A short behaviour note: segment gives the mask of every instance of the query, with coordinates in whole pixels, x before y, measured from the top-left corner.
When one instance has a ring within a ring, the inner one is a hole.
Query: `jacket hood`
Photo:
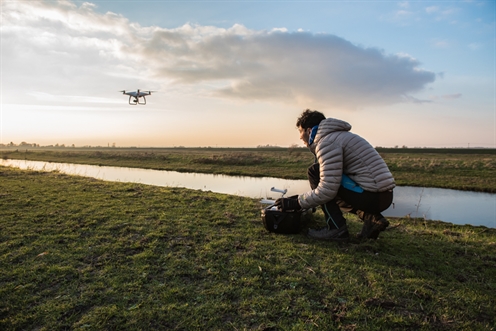
[[[343,131],[351,131],[351,125],[344,121],[337,119],[331,118],[327,118],[320,122],[318,129],[313,142],[310,146],[313,152],[319,140],[320,140],[324,137],[330,133],[334,132]]]

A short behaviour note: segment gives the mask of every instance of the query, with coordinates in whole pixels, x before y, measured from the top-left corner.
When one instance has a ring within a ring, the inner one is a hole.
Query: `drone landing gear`
[[[130,96],[129,99],[129,104],[131,105],[135,105],[139,104],[142,105],[146,105],[146,99],[143,95],[142,97],[144,101],[143,103],[139,102],[139,96],[138,98],[134,97],[134,98],[131,102],[131,98],[134,96]]]

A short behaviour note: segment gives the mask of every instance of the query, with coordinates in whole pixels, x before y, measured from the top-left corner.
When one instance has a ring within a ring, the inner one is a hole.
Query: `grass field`
[[[310,240],[304,235],[276,235],[266,232],[259,219],[260,207],[256,200],[193,190],[107,182],[53,172],[47,173],[0,167],[0,330],[334,330],[496,330],[496,229],[456,225],[412,219],[395,219],[377,241],[353,241],[340,244]],[[360,231],[361,223],[350,217],[348,222],[352,233]],[[319,211],[312,226],[322,222],[322,215]]]
[[[257,148],[250,149],[178,148],[95,148],[88,149],[77,148],[61,148],[57,149],[8,149],[0,150],[1,158],[20,159],[57,162],[78,163],[107,166],[116,166],[217,174],[252,176],[264,176],[291,179],[306,179],[306,168],[314,162],[314,156],[305,148],[273,148],[269,149]],[[378,149],[393,174],[398,185],[446,188],[496,193],[496,149],[399,149]]]

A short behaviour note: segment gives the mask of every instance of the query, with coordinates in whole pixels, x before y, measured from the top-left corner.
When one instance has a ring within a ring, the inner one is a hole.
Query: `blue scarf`
[[[318,125],[317,125],[313,127],[309,136],[309,145],[311,145],[314,141],[315,137],[317,133],[318,127]]]

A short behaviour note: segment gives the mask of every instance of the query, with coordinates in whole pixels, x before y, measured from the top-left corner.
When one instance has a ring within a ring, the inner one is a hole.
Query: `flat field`
[[[0,330],[496,330],[496,229],[424,221],[419,219],[395,219],[378,240],[360,242],[355,239],[340,244],[310,240],[304,235],[275,235],[264,230],[259,217],[260,205],[252,199],[184,189],[109,182],[52,172],[46,173],[0,166]],[[360,231],[361,223],[350,217],[349,226],[352,233]],[[318,213],[310,226],[322,224],[322,215]]]
[[[289,179],[306,179],[306,170],[314,161],[314,156],[305,148],[255,148],[249,149],[221,148],[95,148],[21,149],[0,149],[1,158],[21,159],[41,161],[62,162],[108,166],[132,167],[176,171],[251,176],[265,176]],[[496,193],[496,149],[405,149],[401,148],[387,149],[377,149],[388,165],[398,185],[446,188]]]

